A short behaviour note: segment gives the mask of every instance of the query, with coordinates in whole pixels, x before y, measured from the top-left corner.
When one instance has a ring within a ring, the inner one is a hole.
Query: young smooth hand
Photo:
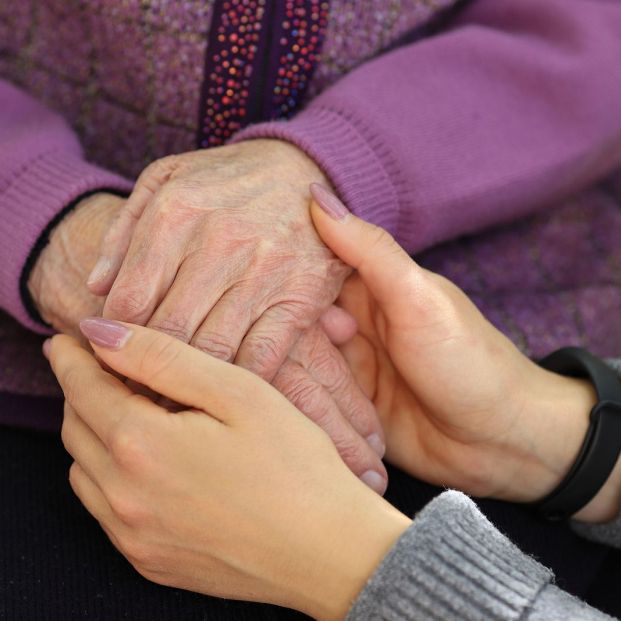
[[[62,441],[75,461],[70,470],[70,484],[85,506],[99,522],[114,544],[143,576],[155,582],[217,596],[272,603],[293,608],[325,621],[342,619],[369,576],[411,521],[358,480],[344,465],[328,436],[291,405],[277,390],[249,371],[214,358],[156,330],[94,318],[80,324],[99,359],[111,370],[187,407],[174,414],[133,390],[101,367],[96,358],[68,336],[56,336],[44,347],[66,396]]]
[[[588,426],[588,415],[597,398],[591,385],[585,381],[560,376],[542,369],[526,357],[482,316],[465,294],[445,278],[419,267],[398,245],[387,232],[350,215],[343,204],[326,189],[316,185],[311,187],[316,201],[310,209],[317,230],[328,247],[357,272],[346,282],[338,303],[358,320],[358,335],[341,349],[360,385],[375,404],[386,434],[388,460],[415,476],[436,484],[458,488],[470,494],[523,502],[539,499],[556,487],[577,456]],[[618,469],[595,499],[576,516],[602,522],[618,511],[621,483]]]

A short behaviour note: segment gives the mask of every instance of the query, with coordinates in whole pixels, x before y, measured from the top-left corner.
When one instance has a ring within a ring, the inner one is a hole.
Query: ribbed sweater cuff
[[[0,228],[0,306],[27,327],[37,332],[47,333],[45,326],[33,320],[26,308],[20,292],[20,277],[31,251],[50,222],[68,205],[84,194],[99,190],[103,191],[130,192],[132,184],[123,178],[84,161],[78,154],[61,152],[49,152],[32,161],[12,178],[5,188],[0,188],[0,216],[4,219]]]
[[[375,134],[366,124],[343,111],[319,107],[310,107],[291,120],[270,122],[251,126],[234,135],[233,142],[259,138],[272,138],[284,140],[296,145],[317,163],[331,181],[338,194],[352,212],[364,219],[388,230],[398,238],[400,213],[400,192],[404,184],[400,182],[400,170],[389,148],[381,137]]]
[[[396,544],[367,584],[350,611],[346,621],[367,621],[379,619],[410,621],[414,619],[445,620],[502,620],[521,619],[526,611],[530,609],[540,592],[554,578],[550,571],[522,552],[497,530],[481,513],[471,500],[459,492],[450,491],[442,494],[427,505]]]

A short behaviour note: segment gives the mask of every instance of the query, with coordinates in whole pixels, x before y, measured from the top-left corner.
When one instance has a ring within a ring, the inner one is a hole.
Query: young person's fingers
[[[424,272],[399,245],[390,234],[380,227],[366,222],[350,213],[342,202],[328,190],[319,184],[311,184],[311,192],[314,199],[311,205],[311,215],[316,229],[325,244],[343,261],[357,270],[374,297],[383,303],[389,303],[395,299],[395,294],[409,288],[421,286],[420,279]]]
[[[159,408],[145,398],[137,398],[125,384],[102,369],[94,356],[81,347],[75,339],[61,334],[52,338],[48,349],[51,366],[63,390],[66,400],[79,414],[82,419],[107,446],[110,430],[129,410],[134,415],[143,414],[152,415],[154,410]]]
[[[250,372],[210,356],[168,335],[149,328],[98,318],[91,318],[82,321],[80,325],[82,331],[103,361],[120,374],[143,385],[175,402],[204,411],[219,421],[232,423],[238,416],[248,416],[251,412],[258,411],[265,415],[275,408],[282,408],[281,397],[276,390]]]
[[[104,444],[91,428],[84,422],[75,408],[67,402],[65,406],[65,410],[61,434],[62,441],[66,450],[88,475],[95,482],[100,485],[110,471],[111,463],[109,453]]]
[[[87,510],[107,531],[115,526],[118,521],[109,503],[100,488],[91,479],[79,463],[74,462],[70,468],[69,473],[69,482],[74,492]]]

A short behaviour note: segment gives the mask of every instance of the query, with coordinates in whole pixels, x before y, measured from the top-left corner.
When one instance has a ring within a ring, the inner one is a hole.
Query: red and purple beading
[[[207,53],[201,112],[201,129],[198,146],[209,147],[221,145],[241,128],[254,121],[269,119],[287,118],[293,114],[302,102],[318,60],[328,21],[329,3],[321,0],[287,0],[277,3],[260,0],[228,0],[216,6],[211,26],[210,43]]]

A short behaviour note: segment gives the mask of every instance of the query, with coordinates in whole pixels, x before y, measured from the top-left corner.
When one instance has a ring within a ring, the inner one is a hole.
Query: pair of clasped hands
[[[338,297],[338,307],[321,320],[323,334],[337,344],[361,404],[367,397],[382,426],[373,427],[372,418],[320,418],[304,415],[288,397],[243,364],[231,364],[231,356],[208,355],[189,340],[130,323],[92,317],[79,324],[95,355],[70,336],[56,335],[43,346],[66,397],[62,439],[74,462],[69,473],[72,488],[112,541],[142,575],[156,582],[212,595],[272,603],[300,610],[320,620],[341,619],[381,560],[411,522],[370,488],[384,492],[386,472],[375,461],[384,449],[350,452],[337,445],[344,426],[364,437],[375,434],[386,447],[386,459],[417,478],[477,495],[521,502],[535,501],[555,487],[569,468],[581,444],[595,396],[589,383],[548,373],[526,358],[480,314],[466,296],[447,280],[418,266],[386,232],[353,216],[325,187],[313,185],[310,212],[322,259],[344,278],[353,269]],[[578,517],[592,521],[607,520],[618,499],[616,483],[606,486]],[[129,213],[112,230],[122,248],[126,217],[140,224],[141,213]],[[118,266],[104,265],[105,278],[117,277]],[[315,342],[308,355],[320,354],[324,345]],[[100,280],[101,293],[112,284]],[[165,403],[183,404],[171,411]]]

